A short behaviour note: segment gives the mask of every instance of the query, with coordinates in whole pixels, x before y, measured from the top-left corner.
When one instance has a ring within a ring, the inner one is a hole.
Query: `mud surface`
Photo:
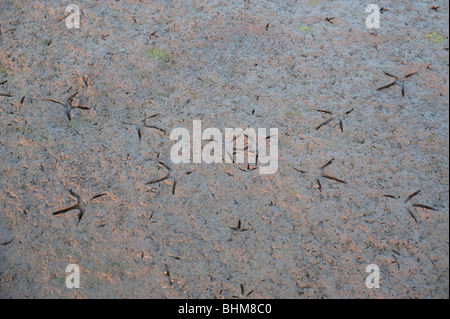
[[[81,29],[68,29],[65,24],[65,5],[51,0],[32,1],[0,0],[0,297],[7,298],[233,298],[449,298],[449,173],[449,104],[448,1],[382,1],[381,29],[369,30],[365,24],[367,3],[355,0],[335,1],[154,1],[146,0],[98,1],[76,0],[82,11]],[[192,128],[192,120],[202,120],[203,128],[279,128],[279,169],[277,174],[264,176],[233,164],[173,164],[170,159],[170,132],[177,127]],[[66,265],[79,264],[81,271],[81,289],[66,289]],[[381,269],[381,289],[366,288],[367,265],[376,263]],[[405,83],[403,97],[401,84],[377,91],[394,80],[384,72],[398,76],[398,84]],[[169,174],[170,179],[148,184]]]

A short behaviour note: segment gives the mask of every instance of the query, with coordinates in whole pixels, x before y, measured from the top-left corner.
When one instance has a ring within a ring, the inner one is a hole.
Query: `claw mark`
[[[336,158],[333,158],[325,164],[318,168],[322,170],[324,169],[330,165],[332,164],[335,159]]]
[[[174,259],[177,260],[182,260],[182,258],[178,256],[167,255],[169,256],[169,257]]]
[[[344,133],[344,125],[343,125],[345,117],[350,114],[355,110],[353,109],[347,111],[342,115],[338,115],[335,113],[331,111],[325,110],[320,110],[322,109],[318,110],[317,111],[330,116],[331,117],[327,119],[315,128],[317,129],[315,130],[319,130],[323,127],[329,124],[335,120],[337,120],[342,133],[343,131]]]
[[[159,183],[166,180],[170,177],[170,173],[167,174],[167,175],[161,178],[155,179],[148,182],[145,184],[147,185]]]
[[[320,125],[316,127],[316,130],[318,130],[324,126],[328,125],[332,120],[333,122],[333,119],[331,118],[322,123]]]
[[[90,83],[90,80],[88,76],[84,75],[82,75],[81,78],[81,80],[85,86],[85,87],[89,87]]]
[[[157,31],[156,31],[152,33],[151,33],[147,39],[146,40],[145,44],[148,45],[149,43],[153,38],[153,37],[157,38],[161,37],[157,34]]]
[[[170,172],[171,171],[172,171],[170,167],[159,160],[159,153],[158,155],[158,163]]]
[[[399,85],[401,87],[402,97],[406,96],[405,95],[405,80],[410,77],[418,73],[419,72],[414,72],[406,75],[405,77],[401,78],[395,75],[389,73],[385,71],[383,71],[386,76],[396,79],[394,81],[388,84],[377,89],[377,91],[381,91],[389,88],[395,85]]]
[[[175,194],[177,182],[175,179],[173,182],[172,193],[172,195],[176,195]]]
[[[71,190],[69,190],[70,194],[75,198],[76,202],[76,204],[54,212],[53,215],[56,216],[67,213],[73,210],[78,210],[79,212],[77,216],[78,220],[77,222],[77,226],[78,226],[82,219],[88,206],[91,201],[108,195],[107,193],[98,194],[94,196],[88,201],[84,201],[78,194]]]
[[[171,180],[172,182],[172,195],[175,195],[177,183],[177,181],[174,177],[170,176],[172,175],[172,169],[167,165],[161,161],[159,159],[160,154],[158,153],[157,157],[157,161],[160,167],[161,169],[161,167],[167,170],[167,174],[162,177],[154,179],[146,183],[146,185],[155,184],[157,184],[167,180]]]
[[[436,209],[430,206],[423,204],[416,203],[412,205],[414,206],[413,207],[423,208],[429,210],[436,211]]]
[[[343,125],[343,121],[341,120],[339,120],[339,126],[342,132],[344,132]]]
[[[376,90],[380,91],[391,87],[397,83],[397,80],[395,80],[395,81],[389,84],[379,88]]]
[[[317,178],[316,181],[317,182],[319,191],[322,192],[322,185],[320,179]]]
[[[164,275],[168,277],[169,283],[171,287],[173,285],[173,281],[171,277],[171,273],[170,272],[167,263],[165,266],[166,268],[166,272],[165,270]]]
[[[405,199],[405,203],[409,201],[416,196],[422,191],[420,190],[418,190],[418,191],[408,196],[406,200]]]
[[[78,220],[77,225],[77,227],[80,222],[85,212],[84,208],[85,204],[84,206],[85,203],[82,203],[81,200],[80,196],[71,190],[69,190],[69,191],[74,198],[75,198],[77,203],[76,204],[63,209],[57,211],[52,214],[56,216],[62,214],[64,214],[73,210],[78,210],[79,212],[77,216]]]
[[[328,175],[325,175],[324,173],[323,177],[330,180],[334,180],[335,181],[343,184],[347,184],[347,182],[338,178]]]
[[[53,213],[53,215],[58,215],[66,213],[72,210],[78,209],[79,208],[79,204],[77,201],[77,204],[68,207],[60,210]]]
[[[146,127],[146,128],[158,130],[163,133],[166,134],[167,134],[166,130],[156,126],[147,124],[147,122],[148,120],[159,116],[159,114],[155,114],[144,118],[141,122],[141,124],[138,124],[126,122],[121,122],[126,125],[136,126],[137,132],[138,132],[139,140],[143,140],[142,139],[143,134],[142,127]]]
[[[292,168],[295,170],[300,173],[304,174],[308,173],[306,171],[298,169],[299,168]]]
[[[155,129],[160,131],[165,134],[167,133],[166,130],[153,125],[150,125],[146,123],[146,120],[144,120],[144,126],[151,129]]]
[[[88,107],[79,105],[74,105],[73,102],[74,98],[78,95],[78,91],[67,98],[65,103],[52,99],[43,99],[43,101],[46,101],[54,103],[62,106],[64,109],[66,115],[70,122],[72,120],[71,113],[74,109],[90,110],[91,108],[92,107]]]
[[[13,242],[15,239],[14,238],[10,240],[2,243],[0,243],[1,246],[6,246]]]
[[[254,141],[251,137],[244,133],[244,134],[240,135],[243,136],[244,142],[243,148],[238,148],[237,143],[237,138],[241,137],[236,135],[233,139],[233,153],[226,153],[229,155],[233,162],[233,164],[237,164],[235,157],[238,152],[241,151],[248,152],[250,145],[255,145],[256,141]],[[259,155],[258,150],[256,150],[255,155],[256,155],[255,159],[255,163],[251,163],[247,162],[247,167],[245,168],[240,167],[235,165],[234,167],[244,172],[250,172],[254,171],[258,169]],[[265,138],[269,141],[272,137],[270,135]],[[224,172],[230,176],[234,176],[231,174],[226,172]],[[213,139],[209,140],[213,142]],[[243,164],[245,163],[240,163]]]
[[[244,232],[250,230],[247,228],[242,228],[242,224],[241,220],[239,220],[238,225],[237,227],[231,227],[229,228],[235,231],[237,231]]]
[[[93,196],[91,200],[92,200],[103,197],[109,195],[107,193],[104,193],[100,194]]]
[[[405,76],[405,80],[406,79],[412,76],[417,74],[419,72],[415,72],[411,73]]]
[[[423,204],[419,203],[411,203],[406,209],[410,215],[416,223],[417,224],[419,224],[417,218],[413,213],[411,208],[420,208],[429,210],[433,211],[437,211],[438,210],[428,205]],[[407,197],[404,202],[405,204],[409,202],[415,197],[421,193],[421,189],[412,194]],[[383,195],[381,196],[393,199],[398,199],[400,198],[395,196],[389,195]]]
[[[244,283],[243,285],[241,282],[240,287],[240,292],[241,296],[237,296],[233,295],[232,298],[239,299],[246,298],[250,296],[251,294],[255,292],[255,290],[252,290],[246,294],[245,289]]]
[[[338,182],[342,184],[348,184],[347,182],[341,179],[325,173],[324,170],[334,162],[335,158],[333,158],[326,163],[318,168],[320,170],[320,174],[314,173],[310,173],[304,170],[303,170],[296,168],[292,168],[296,171],[302,174],[306,174],[316,176],[314,178],[317,183],[319,192],[320,191],[321,193],[323,189],[323,186],[320,178],[324,178],[330,180],[332,180]]]
[[[418,223],[418,221],[414,214],[413,214],[411,210],[408,209],[408,211],[410,215],[414,220],[417,225]]]

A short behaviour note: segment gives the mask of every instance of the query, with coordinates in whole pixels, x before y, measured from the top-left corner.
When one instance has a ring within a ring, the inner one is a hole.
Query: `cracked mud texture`
[[[449,104],[448,1],[382,1],[381,29],[369,30],[365,25],[365,1],[182,1],[73,1],[82,8],[81,29],[68,29],[65,25],[65,6],[58,1],[0,1],[0,297],[5,298],[290,298],[449,298],[449,188]],[[170,132],[177,127],[192,129],[192,120],[202,120],[202,128],[279,128],[279,171],[266,177],[230,164],[173,164],[170,159]],[[81,267],[81,289],[65,288],[66,265],[77,264]],[[381,269],[381,289],[366,289],[367,265],[376,263]],[[384,72],[399,77],[395,85],[378,90],[396,80]]]

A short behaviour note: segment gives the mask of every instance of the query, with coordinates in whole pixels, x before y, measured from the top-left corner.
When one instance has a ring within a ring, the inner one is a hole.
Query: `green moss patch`
[[[0,75],[7,75],[7,72],[6,67],[5,69],[1,63],[0,64]]]
[[[315,32],[309,27],[307,26],[296,26],[295,29],[303,33],[307,33],[312,34]]]
[[[170,53],[162,49],[155,48],[146,51],[146,54],[148,58],[158,60],[167,63],[173,61],[173,55]]]
[[[444,43],[445,39],[444,35],[438,32],[434,31],[433,31],[426,36],[429,41],[436,44],[440,44]]]

